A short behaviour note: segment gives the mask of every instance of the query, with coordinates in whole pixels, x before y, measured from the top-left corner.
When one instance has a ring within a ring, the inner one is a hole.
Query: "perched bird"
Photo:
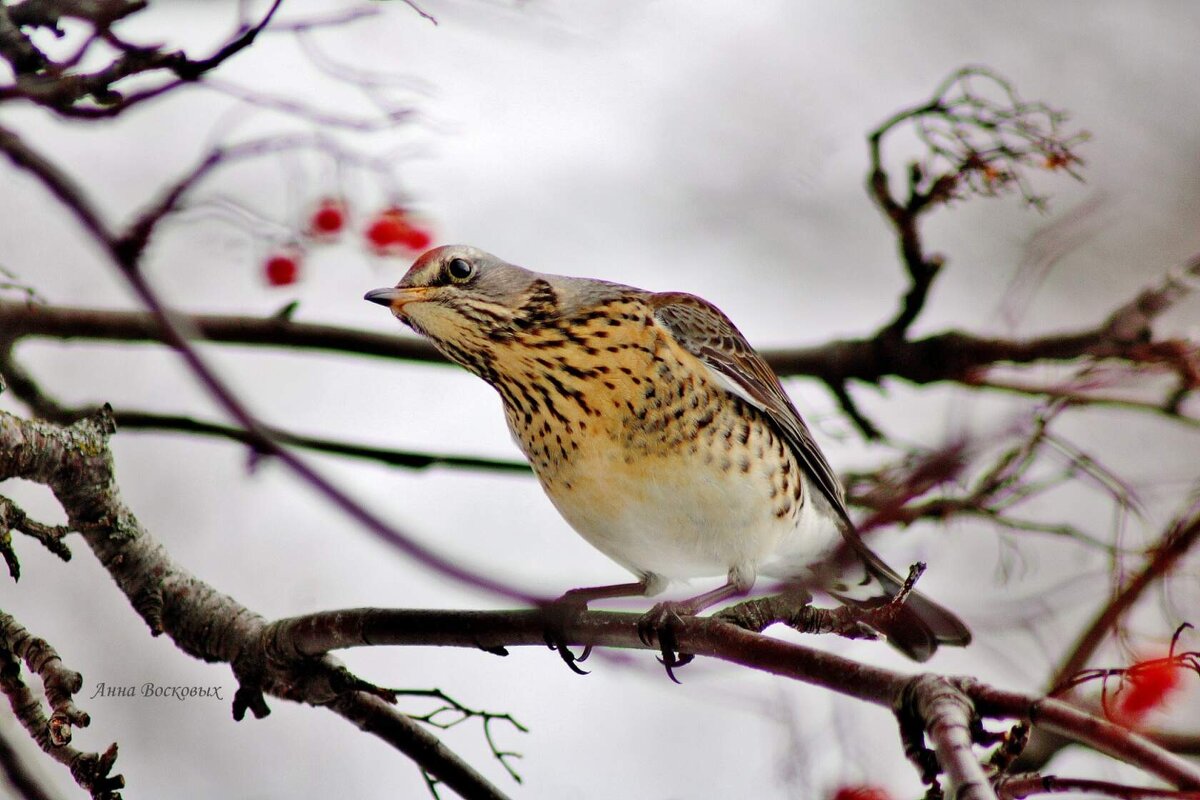
[[[638,577],[637,583],[572,590],[563,599],[580,605],[599,598],[658,594],[671,580],[726,575],[726,584],[688,600],[657,605],[647,623],[659,627],[673,614],[694,614],[721,601],[749,592],[759,574],[821,589],[852,606],[869,609],[888,604],[904,582],[863,543],[847,513],[841,484],[773,372],[721,310],[699,297],[677,292],[656,293],[604,281],[537,273],[510,264],[471,246],[439,246],[419,257],[396,287],[370,291],[364,299],[383,305],[447,357],[488,382],[501,396],[509,429],[556,509],[583,538]],[[878,632],[911,658],[926,660],[940,644],[967,645],[971,633],[955,615],[914,591]],[[830,563],[840,543],[853,557]]]

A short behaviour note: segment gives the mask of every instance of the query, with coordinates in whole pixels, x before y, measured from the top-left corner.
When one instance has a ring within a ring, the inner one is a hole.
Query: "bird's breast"
[[[797,459],[763,414],[717,385],[705,367],[636,309],[616,309],[576,326],[569,334],[551,330],[497,356],[497,388],[503,399],[509,427],[552,501],[570,524],[593,545],[632,570],[684,577],[723,573],[735,565],[759,563],[795,528],[803,505],[802,479]]]

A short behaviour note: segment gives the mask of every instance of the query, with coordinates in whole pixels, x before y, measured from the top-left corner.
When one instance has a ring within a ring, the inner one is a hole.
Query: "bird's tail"
[[[888,642],[910,658],[917,661],[925,661],[933,655],[939,645],[965,646],[971,642],[971,633],[964,623],[954,614],[923,594],[914,590],[910,592],[902,605],[892,615],[881,615],[875,626]],[[854,549],[861,560],[864,570],[863,580],[849,584],[843,583],[831,589],[830,593],[841,602],[856,608],[873,609],[887,605],[904,588],[904,581],[889,567],[860,541]]]

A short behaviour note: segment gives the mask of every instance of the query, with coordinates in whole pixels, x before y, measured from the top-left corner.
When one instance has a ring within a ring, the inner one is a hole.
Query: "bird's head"
[[[535,316],[544,324],[558,314],[557,294],[548,282],[556,276],[546,276],[515,266],[479,249],[463,245],[450,245],[433,249],[420,256],[394,288],[377,289],[367,293],[365,299],[388,307],[398,319],[431,340],[450,357],[462,363],[455,351],[471,354],[493,349],[495,344],[512,338],[519,330],[528,329]]]
[[[546,331],[570,324],[573,317],[611,299],[646,292],[623,285],[597,280],[538,273],[508,263],[480,249],[464,245],[452,245],[435,248],[420,256],[394,288],[375,289],[364,296],[366,300],[387,306],[398,319],[433,342],[444,355],[482,376],[502,350],[535,340]]]

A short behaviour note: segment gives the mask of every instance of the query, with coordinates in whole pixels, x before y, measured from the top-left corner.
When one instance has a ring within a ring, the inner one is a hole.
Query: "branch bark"
[[[504,795],[449,749],[436,745],[430,734],[377,698],[379,691],[349,675],[341,664],[330,657],[268,662],[261,657],[265,619],[202,581],[175,562],[121,499],[107,442],[114,428],[106,412],[65,428],[47,422],[28,421],[0,411],[0,481],[16,477],[48,485],[62,506],[72,529],[77,530],[155,636],[166,632],[181,650],[204,661],[230,663],[242,686],[234,702],[260,716],[268,712],[261,693],[318,706],[333,703],[332,710],[392,745],[464,797],[500,798]]]
[[[906,675],[747,631],[712,617],[685,617],[676,632],[680,650],[694,655],[711,657],[810,684],[887,708],[903,705],[906,691],[928,696],[945,689],[941,681],[947,681],[973,703],[979,716],[1029,721],[1137,766],[1183,789],[1200,789],[1200,767],[1165,751],[1144,737],[1057,700],[1028,693],[1005,691],[966,677],[933,676],[931,687],[912,686],[923,677]],[[271,650],[282,655],[317,654],[349,646],[420,645],[467,647],[498,653],[512,646],[544,646],[545,616],[539,611],[466,612],[371,609],[347,609],[276,621],[270,627]],[[638,614],[592,611],[577,615],[564,629],[565,644],[647,649],[637,634]],[[946,733],[945,758],[961,757],[961,742]],[[936,716],[943,720],[957,717]]]

